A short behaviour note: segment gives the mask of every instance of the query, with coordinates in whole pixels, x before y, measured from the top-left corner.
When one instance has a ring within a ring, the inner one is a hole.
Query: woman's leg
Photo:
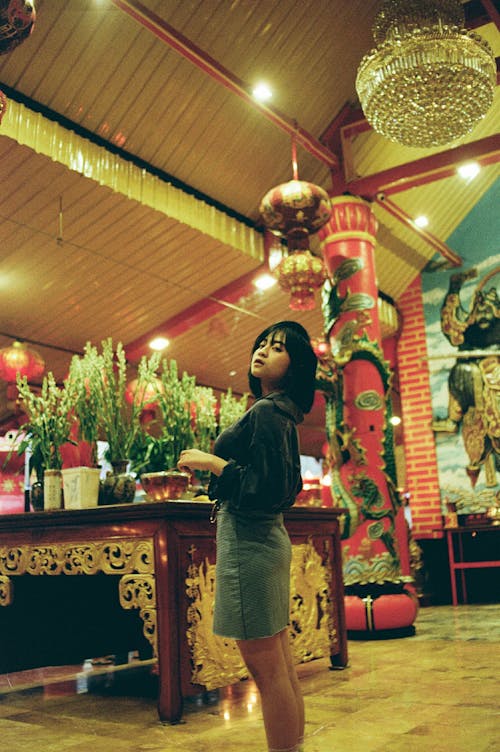
[[[299,722],[299,731],[298,738],[299,744],[303,744],[305,719],[304,702],[290,643],[289,630],[285,628],[280,634],[283,654],[286,662],[289,678],[291,684],[296,698],[297,714]]]
[[[300,734],[300,720],[295,692],[290,679],[287,663],[282,645],[282,632],[276,635],[260,639],[236,641],[244,661],[255,681],[260,694],[266,734],[269,749],[295,752]]]

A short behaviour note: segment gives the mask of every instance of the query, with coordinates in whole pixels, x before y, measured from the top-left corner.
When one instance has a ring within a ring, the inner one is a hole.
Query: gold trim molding
[[[28,574],[33,575],[94,575],[101,572],[107,575],[120,575],[119,586],[119,604],[125,610],[138,609],[140,618],[143,622],[143,634],[152,646],[155,658],[158,654],[157,641],[156,587],[154,564],[154,547],[152,539],[137,539],[133,538],[83,543],[71,542],[49,544],[45,546],[39,545],[0,546],[0,606],[10,606],[13,602],[13,584],[10,577]]]

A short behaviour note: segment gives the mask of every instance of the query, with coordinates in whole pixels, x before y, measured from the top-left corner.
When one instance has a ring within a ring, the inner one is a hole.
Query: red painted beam
[[[500,161],[500,134],[495,134],[473,142],[455,147],[442,152],[382,171],[378,173],[347,182],[347,190],[353,194],[371,200],[381,193],[387,196],[448,177],[454,174],[457,166],[469,161],[476,161],[483,166]]]
[[[446,259],[453,267],[461,266],[463,262],[460,256],[458,255],[442,241],[424,229],[416,226],[412,218],[398,206],[388,198],[377,197],[373,200],[376,203],[418,235],[425,240],[426,243],[432,247]]]
[[[157,326],[152,330],[126,345],[125,350],[128,362],[137,362],[145,354],[149,352],[148,343],[155,336],[164,336],[170,339],[177,337],[194,327],[202,323],[226,308],[237,308],[237,302],[243,297],[256,290],[252,281],[261,273],[268,270],[267,262],[254,270],[215,291],[210,295],[198,301],[184,310]],[[246,311],[250,315],[255,315],[250,312]]]
[[[323,163],[332,169],[338,169],[338,159],[332,152],[305,130],[299,127],[296,122],[273,107],[257,101],[253,98],[249,86],[152,11],[147,8],[137,0],[111,0],[115,5],[181,55],[195,65],[212,78],[243,99],[249,104],[260,111],[271,121],[291,136],[295,137],[297,143]]]

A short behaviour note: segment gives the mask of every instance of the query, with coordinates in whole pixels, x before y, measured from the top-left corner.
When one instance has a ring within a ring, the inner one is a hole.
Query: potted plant
[[[80,417],[82,421],[82,434],[89,439],[97,438],[96,429],[108,444],[105,457],[113,467],[113,473],[108,475],[102,485],[102,503],[116,503],[132,501],[135,495],[135,480],[125,474],[131,450],[141,426],[140,420],[145,402],[146,388],[155,381],[160,356],[157,352],[148,358],[143,357],[138,365],[136,390],[132,404],[128,403],[126,398],[128,369],[124,348],[120,341],[114,348],[112,339],[108,338],[101,343],[101,353],[88,342],[81,363],[74,369],[79,371],[81,410],[75,402],[75,409],[80,409]],[[91,416],[86,413],[85,405],[91,405],[96,414]],[[88,396],[83,395],[83,388],[89,392]]]
[[[35,393],[30,386],[26,377],[17,376],[18,396],[28,420],[19,427],[19,434],[24,434],[18,449],[19,453],[24,452],[29,446],[32,458],[36,458],[38,477],[43,467],[44,497],[44,509],[60,509],[62,505],[61,469],[62,465],[61,446],[68,442],[72,443],[71,430],[74,418],[71,408],[71,401],[66,385],[59,387],[56,383],[53,373],[49,372],[44,378],[39,393]]]
[[[192,425],[190,408],[195,394],[195,378],[184,372],[180,378],[176,361],[163,359],[161,363],[161,367],[156,384],[155,403],[161,419],[149,424],[148,429],[138,432],[132,452],[132,467],[139,475],[145,491],[152,499],[177,498],[187,489],[190,479],[188,474],[177,471],[175,466],[180,453],[185,447],[194,445],[194,433]]]

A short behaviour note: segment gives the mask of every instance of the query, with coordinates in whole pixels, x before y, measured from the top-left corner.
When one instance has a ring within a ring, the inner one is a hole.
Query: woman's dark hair
[[[294,321],[282,321],[274,324],[265,329],[256,339],[252,349],[252,355],[258,348],[261,342],[271,335],[281,333],[285,334],[285,348],[290,357],[290,365],[281,387],[304,413],[308,413],[311,409],[313,403],[315,388],[315,378],[317,363],[317,359],[311,345],[309,335],[303,326]],[[262,396],[262,391],[260,379],[252,375],[249,370],[248,379],[252,394],[257,398]]]

